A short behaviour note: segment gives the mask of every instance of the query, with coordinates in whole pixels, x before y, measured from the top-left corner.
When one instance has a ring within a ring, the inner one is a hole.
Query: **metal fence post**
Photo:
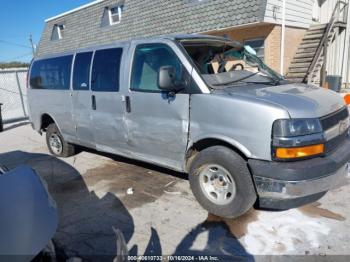
[[[26,112],[24,103],[23,94],[21,88],[19,79],[18,75],[18,71],[16,71],[15,74],[18,88],[21,102],[23,113],[25,118],[26,116],[27,118],[27,114]]]
[[[0,102],[4,103],[2,110],[2,126],[8,123],[12,123],[28,119],[28,113],[26,105],[26,99],[27,101],[25,83],[23,74],[28,71],[26,69],[22,69],[18,69],[0,70]]]
[[[4,131],[3,130],[3,126],[2,115],[2,105],[4,104],[0,103],[0,132]]]

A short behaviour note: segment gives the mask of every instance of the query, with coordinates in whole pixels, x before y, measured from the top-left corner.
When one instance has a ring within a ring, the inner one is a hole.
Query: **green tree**
[[[1,63],[0,61],[0,69],[18,68],[23,67],[29,67],[29,63],[13,61],[12,62],[8,62],[4,63],[5,62]]]

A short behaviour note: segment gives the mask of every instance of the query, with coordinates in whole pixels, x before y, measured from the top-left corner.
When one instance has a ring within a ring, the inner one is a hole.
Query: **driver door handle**
[[[96,110],[97,108],[96,103],[96,99],[95,95],[93,95],[91,96],[92,110]]]
[[[131,112],[131,108],[130,97],[129,96],[125,96],[125,102],[126,112],[129,113]]]

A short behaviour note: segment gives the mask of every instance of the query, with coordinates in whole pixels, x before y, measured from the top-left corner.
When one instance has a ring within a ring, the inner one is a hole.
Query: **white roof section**
[[[106,0],[95,0],[95,1],[88,3],[84,5],[80,6],[76,8],[60,14],[50,18],[46,19],[45,22],[48,22],[64,16],[78,11],[86,8],[99,3],[104,1]]]

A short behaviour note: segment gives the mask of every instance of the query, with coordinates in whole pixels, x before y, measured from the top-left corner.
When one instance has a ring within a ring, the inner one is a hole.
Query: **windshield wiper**
[[[253,73],[249,75],[236,80],[224,83],[216,83],[211,85],[213,86],[224,86],[236,83],[237,82],[242,82],[242,81],[252,77],[258,74],[260,72],[257,72]]]
[[[276,86],[280,84],[281,79],[277,78],[271,76],[266,74],[266,76],[269,80],[270,78],[270,83],[271,83]]]

